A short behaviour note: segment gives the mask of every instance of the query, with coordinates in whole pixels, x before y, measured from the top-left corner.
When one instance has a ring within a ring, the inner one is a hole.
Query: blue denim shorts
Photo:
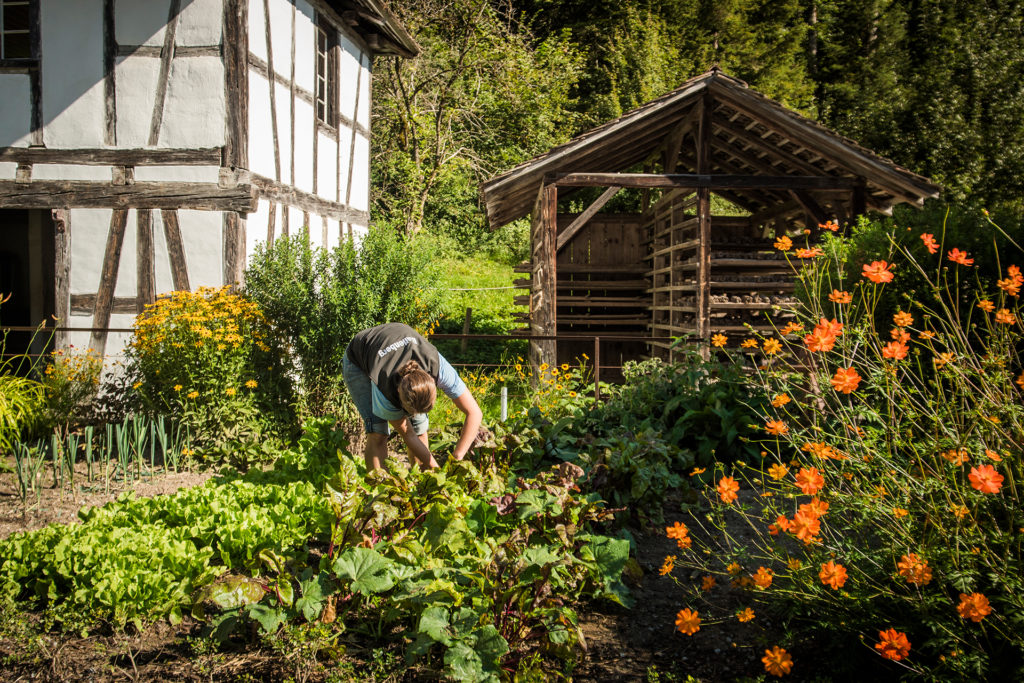
[[[390,434],[390,426],[387,421],[373,413],[373,392],[375,388],[366,373],[350,360],[347,349],[343,358],[343,378],[352,400],[363,422],[365,433],[376,433],[384,435]],[[416,414],[407,417],[414,433],[418,435],[425,433],[429,427],[429,420],[427,414]]]

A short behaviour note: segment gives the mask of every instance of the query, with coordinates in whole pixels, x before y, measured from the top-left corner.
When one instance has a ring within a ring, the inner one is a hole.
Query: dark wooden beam
[[[97,299],[97,294],[74,294],[69,297],[70,305],[70,311],[75,314],[87,314],[94,311]],[[124,314],[135,315],[140,306],[136,297],[113,297],[111,305],[111,313],[116,314]]]
[[[116,146],[116,85],[115,81],[117,49],[114,0],[104,0],[103,36],[104,76],[104,144],[111,147]]]
[[[54,313],[58,327],[66,327],[70,325],[70,293],[71,243],[71,235],[70,212],[66,209],[56,209],[51,212],[54,228],[54,272],[55,276],[54,291]],[[55,343],[57,349],[67,349],[67,332],[56,332]]]
[[[223,284],[234,288],[242,285],[246,259],[245,248],[245,225],[239,214],[235,212],[225,212],[223,226]]]
[[[141,209],[136,212],[137,216],[136,247],[137,298],[137,308],[136,313],[141,314],[146,305],[154,302],[156,293],[155,276],[155,252],[151,209]]]
[[[52,209],[57,208],[108,208],[123,209],[181,208],[224,211],[252,212],[256,209],[257,191],[252,185],[242,184],[232,187],[221,187],[213,183],[145,182],[128,185],[117,185],[86,181],[37,181],[27,183],[12,181],[0,181],[0,208]]]
[[[708,174],[640,174],[618,173],[560,173],[548,175],[545,179],[546,183],[562,187],[597,187],[604,186],[650,188],[670,188],[679,187],[694,188],[705,187],[711,190],[722,189],[851,189],[857,183],[854,179],[825,176],[776,176]]]
[[[801,206],[811,219],[815,225],[820,225],[826,223],[829,219],[828,215],[818,202],[807,191],[799,190],[793,190],[790,193]]]
[[[297,189],[292,186],[281,183],[259,175],[253,174],[251,178],[254,186],[258,188],[260,196],[278,203],[335,220],[362,225],[367,225],[369,221],[369,214],[365,211],[356,210],[344,205],[329,201]],[[283,221],[287,225],[285,217]]]
[[[183,241],[177,211],[172,209],[161,210],[161,215],[174,289],[178,291],[187,291],[191,290]]]
[[[231,168],[249,168],[248,149],[248,74],[247,62],[249,53],[248,40],[248,0],[225,0],[223,21],[224,29],[224,57],[225,77],[224,82],[226,102],[226,139],[224,159],[224,165]]]
[[[163,114],[169,82],[171,63],[174,57],[176,28],[182,0],[171,0],[169,7],[168,19],[164,29],[165,33],[161,56],[161,62],[157,82],[157,88],[152,115],[148,142],[148,146],[157,146],[163,119]]]
[[[604,191],[601,195],[568,226],[558,236],[556,246],[556,251],[561,250],[598,211],[619,192],[623,188],[615,187],[610,187]]]
[[[30,141],[33,146],[40,146],[44,144],[44,138],[43,131],[44,127],[42,81],[42,38],[40,2],[30,2],[29,6],[31,54],[33,61],[33,68],[28,72],[29,76],[31,107],[31,126]]]
[[[104,356],[107,334],[104,328],[108,328],[113,305],[115,291],[128,213],[128,209],[115,209],[112,213],[100,275],[99,286],[94,305],[92,323],[95,330],[91,335],[90,347],[100,356]]]
[[[172,149],[60,149],[26,147],[0,147],[0,161],[34,164],[55,163],[61,164],[134,166],[141,165],[204,165],[219,166],[221,162],[222,148]]]

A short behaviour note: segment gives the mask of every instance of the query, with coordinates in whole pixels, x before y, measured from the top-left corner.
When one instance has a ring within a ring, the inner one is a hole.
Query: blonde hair
[[[436,393],[436,385],[434,379],[414,360],[409,360],[399,367],[397,374],[401,378],[397,388],[400,400],[404,408],[408,408],[412,413],[426,413],[432,409]]]

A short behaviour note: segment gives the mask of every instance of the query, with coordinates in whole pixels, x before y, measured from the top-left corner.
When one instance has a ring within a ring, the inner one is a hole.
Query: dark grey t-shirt
[[[426,339],[410,326],[400,323],[388,323],[361,331],[354,336],[348,348],[349,359],[357,366],[363,370],[384,396],[396,407],[401,405],[397,389],[400,379],[396,372],[407,360],[415,360],[436,382],[440,369],[439,352]]]

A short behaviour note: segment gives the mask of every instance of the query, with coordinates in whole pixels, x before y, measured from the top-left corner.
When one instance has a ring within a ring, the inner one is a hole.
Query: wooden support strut
[[[556,246],[556,251],[561,250],[586,224],[599,210],[619,192],[623,189],[619,187],[610,187],[585,210],[568,226],[558,236]]]
[[[95,331],[91,333],[90,348],[100,356],[104,355],[108,332],[104,329],[109,327],[110,317],[112,311],[122,248],[127,221],[128,209],[116,209],[112,212],[100,277],[98,290],[93,311],[93,327]]]

